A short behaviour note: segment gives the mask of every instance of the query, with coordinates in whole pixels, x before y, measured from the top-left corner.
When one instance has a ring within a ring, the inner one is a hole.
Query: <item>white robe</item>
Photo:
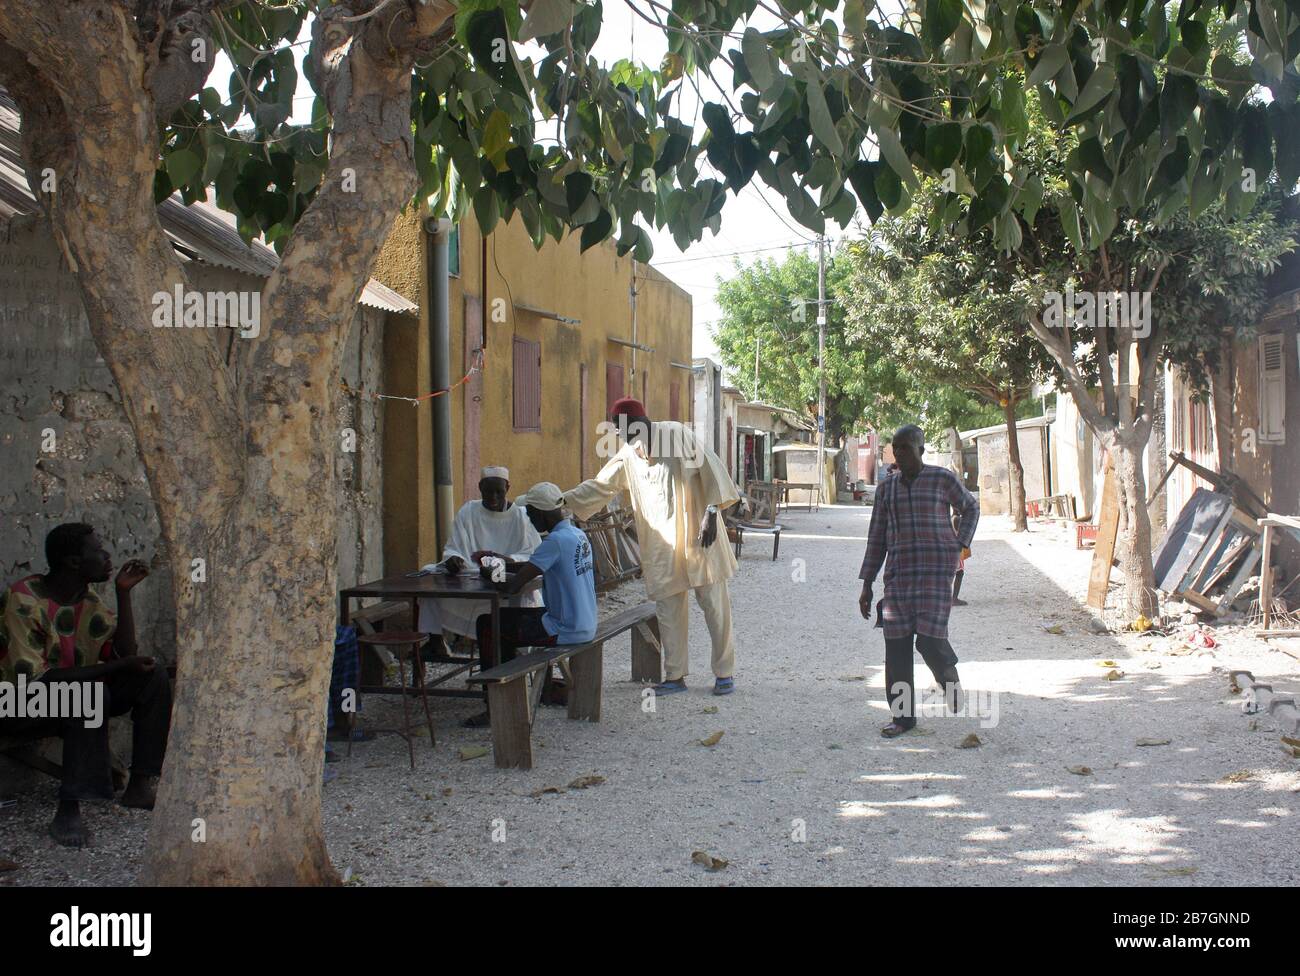
[[[577,517],[588,517],[624,490],[628,493],[637,528],[643,578],[649,598],[658,602],[683,591],[722,582],[734,575],[737,566],[720,513],[715,543],[706,550],[696,542],[707,505],[715,505],[721,510],[739,502],[739,493],[719,458],[694,436],[692,430],[675,421],[656,421],[654,437],[663,445],[677,444],[676,456],[648,457],[640,446],[626,442],[596,476],[564,494],[566,505]]]
[[[443,560],[457,555],[466,565],[463,575],[478,574],[480,568],[469,561],[475,551],[489,550],[499,553],[516,562],[525,562],[541,541],[523,505],[513,504],[500,513],[487,509],[479,499],[464,504],[456,514],[450,538],[444,549]],[[441,635],[445,631],[474,638],[477,616],[490,612],[490,601],[446,598],[438,599],[425,598],[419,601],[419,631]],[[504,605],[534,607],[543,605],[540,591],[535,590],[506,601]]]

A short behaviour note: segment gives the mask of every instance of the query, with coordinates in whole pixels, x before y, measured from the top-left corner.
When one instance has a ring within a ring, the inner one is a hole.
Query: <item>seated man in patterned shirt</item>
[[[116,614],[109,610],[90,584],[106,582],[113,571],[112,560],[92,527],[78,522],[56,526],[45,538],[48,571],[11,584],[0,597],[0,682],[10,683],[10,691],[43,681],[46,701],[62,701],[56,712],[73,702],[97,702],[98,715],[79,714],[0,716],[0,735],[59,735],[63,740],[63,766],[58,808],[49,832],[58,843],[79,848],[90,841],[80,815],[79,800],[113,800],[108,717],[131,712],[133,723],[131,778],[120,800],[125,807],[153,808],[167,740],[171,710],[171,690],[167,672],[150,657],[138,655],[130,592],[149,572],[141,561],[129,560],[115,576]]]

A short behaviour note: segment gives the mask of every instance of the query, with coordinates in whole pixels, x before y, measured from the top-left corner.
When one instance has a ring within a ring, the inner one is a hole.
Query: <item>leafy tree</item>
[[[485,229],[518,213],[537,243],[576,230],[584,248],[615,235],[621,252],[649,258],[648,222],[688,244],[718,226],[722,204],[756,175],[781,192],[793,217],[811,229],[907,207],[920,171],[951,177],[968,208],[967,231],[992,224],[995,241],[1014,248],[1024,190],[1015,173],[1027,92],[1037,91],[1062,133],[1077,133],[1078,150],[1063,161],[1069,190],[1043,200],[1083,249],[1080,226],[1106,239],[1119,207],[1174,212],[1191,196],[1197,212],[1221,195],[1234,215],[1251,203],[1240,176],[1247,169],[1261,186],[1276,162],[1287,186],[1299,165],[1295,59],[1300,22],[1292,3],[1183,0],[1171,22],[1164,2],[1135,0],[1037,5],[1015,0],[916,0],[894,21],[866,0],[785,0],[773,30],[750,25],[760,0],[670,0],[632,8],[669,34],[670,53],[656,71],[625,63],[606,69],[589,55],[602,23],[602,3],[571,0],[352,0],[91,0],[0,4],[0,80],[19,104],[28,177],[79,283],[92,334],[120,389],[159,512],[176,591],[179,675],[171,746],[142,876],[154,883],[310,883],[336,880],[320,831],[321,722],[333,632],[335,528],[333,516],[336,368],[356,300],[400,208],[431,194],[434,213],[472,211]],[[261,335],[228,351],[210,329],[152,330],[152,296],[188,284],[152,204],[171,188],[194,201],[211,186],[247,236],[260,232],[283,256],[263,293]],[[729,67],[731,96],[703,105],[701,134],[673,111],[684,85]],[[291,51],[313,13],[305,72],[318,97],[310,127],[288,124],[298,68]],[[1248,38],[1250,62],[1210,56],[1206,23],[1217,9]],[[235,65],[226,91],[206,84],[218,49]],[[191,559],[207,559],[209,583],[188,583]],[[1270,87],[1270,106],[1246,101],[1256,83]],[[522,57],[515,43],[534,37],[545,54]],[[196,814],[208,824],[205,844],[189,840]],[[703,157],[721,179],[702,175]]]
[[[717,301],[722,315],[711,333],[727,371],[746,394],[762,401],[814,411],[818,392],[818,358],[816,317],[817,263],[805,253],[793,252],[780,261],[768,258],[737,269],[732,277],[720,280]],[[826,278],[827,309],[825,365],[827,382],[827,437],[838,444],[846,435],[869,428],[887,433],[906,423],[920,423],[935,441],[947,429],[985,426],[990,420],[989,412],[959,387],[908,368],[908,361],[886,342],[872,341],[851,325],[861,293],[853,281],[853,261],[841,253],[828,258]],[[757,388],[753,379],[756,343],[759,365]]]
[[[723,363],[741,388],[756,399],[815,413],[818,391],[817,262],[806,254],[793,251],[782,260],[764,259],[743,268],[737,263],[735,276],[720,282],[717,300],[722,315],[711,332]],[[843,304],[835,299],[839,265],[828,260],[825,366],[827,388],[826,431],[828,442],[841,443],[844,436],[860,430],[866,422],[880,386],[894,382],[888,362],[872,361],[861,347],[845,341]],[[758,359],[758,381],[754,386],[755,351]]]
[[[1046,350],[1029,333],[1026,310],[1036,283],[1019,278],[1016,263],[1001,259],[988,227],[962,237],[931,221],[933,199],[942,193],[937,183],[929,180],[918,196],[926,204],[898,217],[884,217],[875,224],[869,238],[850,246],[849,290],[855,297],[848,310],[850,333],[863,345],[902,362],[902,367],[925,383],[951,385],[999,408],[1007,428],[1011,511],[1015,531],[1026,530],[1024,477],[1018,443],[1018,407],[1054,370]]]

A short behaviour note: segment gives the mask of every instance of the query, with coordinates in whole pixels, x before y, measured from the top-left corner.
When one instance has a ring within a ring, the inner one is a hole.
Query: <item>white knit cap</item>
[[[483,468],[481,472],[481,479],[496,478],[509,481],[509,473],[507,468],[503,466],[489,466]]]
[[[533,486],[523,497],[520,501],[525,505],[543,511],[554,511],[560,509],[564,502],[563,493],[554,483],[542,482]]]

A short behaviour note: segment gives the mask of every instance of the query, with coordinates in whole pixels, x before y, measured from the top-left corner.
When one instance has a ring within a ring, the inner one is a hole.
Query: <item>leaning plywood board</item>
[[[1108,590],[1110,573],[1114,556],[1118,525],[1118,489],[1113,467],[1108,460],[1106,465],[1097,534],[1088,588],[1087,605],[1103,610]]]
[[[1232,504],[1229,496],[1197,488],[1165,535],[1153,557],[1155,583],[1156,587],[1167,592],[1174,592],[1180,588],[1189,570],[1197,560],[1209,539],[1218,535],[1231,516]]]

